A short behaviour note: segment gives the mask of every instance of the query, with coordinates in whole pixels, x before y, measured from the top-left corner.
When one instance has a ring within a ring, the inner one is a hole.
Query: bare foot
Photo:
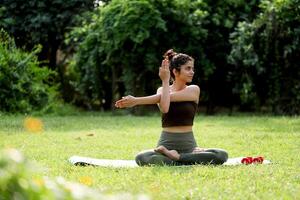
[[[195,147],[192,153],[194,154],[198,153],[203,152],[206,150],[205,148]]]
[[[178,161],[180,156],[176,150],[169,150],[163,146],[160,146],[156,148],[155,147],[154,151],[157,152],[161,153],[165,155],[171,159],[174,160]]]

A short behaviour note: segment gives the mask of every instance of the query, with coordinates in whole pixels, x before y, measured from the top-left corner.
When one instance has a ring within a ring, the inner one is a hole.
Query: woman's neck
[[[175,91],[179,91],[185,88],[186,87],[186,83],[184,82],[176,81],[175,80],[171,86],[174,92]]]

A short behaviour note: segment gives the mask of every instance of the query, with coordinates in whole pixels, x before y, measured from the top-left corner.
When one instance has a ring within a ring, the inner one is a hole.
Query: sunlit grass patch
[[[67,181],[79,182],[108,194],[127,192],[134,194],[145,194],[155,199],[296,199],[300,194],[300,180],[299,171],[300,117],[242,116],[217,116],[209,117],[201,115],[196,117],[194,132],[198,145],[204,147],[216,147],[226,149],[231,157],[248,156],[262,156],[266,159],[270,160],[274,163],[269,165],[216,166],[170,167],[148,167],[129,169],[118,169],[94,167],[79,167],[73,166],[66,160],[73,155],[77,155],[107,159],[133,159],[139,151],[155,147],[161,132],[159,116],[138,117],[132,116],[113,116],[108,113],[91,114],[85,113],[80,116],[43,116],[39,117],[43,124],[43,134],[36,136],[32,134],[23,134],[28,132],[23,128],[24,116],[1,116],[0,123],[0,148],[12,147],[21,151],[29,159],[34,161],[43,168],[42,175],[52,177],[63,176]]]

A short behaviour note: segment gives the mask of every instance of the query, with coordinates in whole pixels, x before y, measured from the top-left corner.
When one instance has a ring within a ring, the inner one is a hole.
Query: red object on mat
[[[262,156],[258,156],[260,157],[257,157],[253,159],[253,163],[262,164],[264,159]]]
[[[260,156],[256,157],[252,158],[254,157],[246,157],[241,160],[241,163],[248,165],[249,164],[253,164],[251,163],[256,164],[262,164],[264,159],[262,156]]]

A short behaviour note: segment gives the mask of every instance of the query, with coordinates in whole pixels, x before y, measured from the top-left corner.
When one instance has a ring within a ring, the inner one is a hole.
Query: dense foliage
[[[0,7],[0,18],[2,18],[0,22],[0,27],[4,28],[7,32],[15,37],[17,46],[24,46],[31,50],[35,45],[40,44],[42,45],[42,51],[40,54],[41,59],[45,60],[45,59],[49,60],[50,67],[54,69],[56,65],[56,58],[57,50],[64,38],[64,34],[68,31],[68,28],[75,25],[77,21],[76,15],[87,10],[91,10],[94,4],[92,0],[57,0],[53,1],[43,0],[2,0]]]
[[[299,64],[300,52],[300,0],[291,0],[289,1],[263,1],[261,5],[263,12],[252,22],[243,22],[239,23],[235,31],[231,36],[231,42],[233,46],[229,59],[236,66],[232,69],[231,76],[235,83],[234,92],[240,95],[242,105],[249,108],[254,107],[259,108],[263,106],[271,107],[273,113],[282,114],[300,114],[300,68]]]
[[[42,44],[42,50],[39,54],[39,60],[48,60],[50,68],[55,68],[58,54],[60,62],[58,72],[61,85],[63,98],[67,101],[92,110],[111,109],[114,101],[124,95],[129,94],[138,96],[154,94],[160,83],[157,73],[164,52],[171,48],[178,52],[187,53],[196,59],[194,83],[201,86],[201,105],[206,105],[207,113],[214,113],[217,106],[231,108],[237,107],[241,110],[254,111],[262,110],[280,114],[299,114],[299,62],[299,0],[238,0],[223,1],[219,0],[125,0],[91,1],[85,0],[51,1],[5,1],[0,7],[0,26],[15,36],[17,46],[25,46],[30,51],[35,44]]]
[[[32,53],[28,53],[16,47],[14,41],[7,33],[0,29],[0,110],[7,112],[28,112],[41,109],[47,107],[53,100],[56,94],[54,86],[49,86],[51,77],[54,73],[46,67],[40,67],[39,62],[35,54],[40,51],[40,47],[35,48]]]
[[[207,113],[211,114],[215,112],[217,106],[221,106],[228,107],[232,109],[234,105],[240,105],[239,96],[232,93],[233,82],[228,77],[228,73],[231,68],[231,64],[227,62],[227,57],[231,49],[231,45],[229,41],[229,36],[234,30],[239,21],[252,21],[259,12],[259,1],[257,0],[228,1],[214,0],[205,0],[205,5],[202,9],[207,13],[206,19],[199,22],[203,24],[208,34],[206,40],[202,41],[202,44],[198,42],[198,46],[201,45],[204,50],[204,55],[198,58],[201,65],[201,71],[196,74],[200,79],[201,95],[201,104],[206,104],[207,108]]]
[[[71,28],[79,23],[81,18],[79,16],[85,12],[93,9],[95,5],[93,0],[56,0],[52,1],[44,0],[2,0],[0,4],[0,28],[4,28],[8,33],[14,37],[17,47],[21,47],[29,51],[37,45],[41,45],[41,50],[37,54],[40,61],[46,61],[49,68],[57,72],[56,82],[60,82],[60,90],[63,98],[68,100],[69,90],[68,80],[64,76],[65,72],[63,63],[64,57],[64,53],[62,53],[62,49],[66,50],[67,48],[62,45],[65,35]]]
[[[202,39],[206,37],[207,31],[202,28],[202,24],[198,23],[200,19],[206,17],[206,13],[196,9],[199,2],[185,1],[154,1],[142,0],[138,1],[120,0],[114,0],[103,8],[99,8],[98,12],[94,15],[93,22],[88,24],[83,28],[75,30],[72,37],[82,41],[75,57],[76,58],[75,69],[71,70],[79,72],[77,81],[75,81],[77,90],[80,94],[76,100],[80,100],[89,107],[94,107],[98,105],[110,108],[112,102],[125,93],[130,93],[138,96],[148,94],[154,93],[159,84],[159,79],[157,75],[158,70],[163,54],[167,49],[171,48],[191,54],[195,57],[204,54],[201,46],[194,46],[200,44]],[[103,106],[101,102],[105,102]]]
[[[252,19],[257,10],[257,1],[250,1],[249,3],[232,1],[193,1],[189,0],[181,1],[168,0],[164,1],[149,0],[137,1],[122,1],[114,0],[104,7],[100,7],[93,17],[93,21],[73,31],[72,38],[77,40],[82,41],[77,52],[75,66],[71,71],[78,71],[76,84],[76,88],[80,95],[74,98],[92,109],[96,104],[102,106],[100,102],[105,102],[104,107],[109,108],[112,101],[125,93],[137,95],[153,94],[159,85],[159,79],[157,75],[157,71],[161,61],[162,55],[168,48],[173,48],[177,51],[189,54],[196,58],[196,72],[195,83],[201,85],[203,93],[203,101],[212,105],[232,105],[231,86],[227,79],[227,71],[229,64],[225,61],[230,50],[229,35],[233,30],[238,21],[242,19]],[[220,100],[220,96],[227,97]]]

